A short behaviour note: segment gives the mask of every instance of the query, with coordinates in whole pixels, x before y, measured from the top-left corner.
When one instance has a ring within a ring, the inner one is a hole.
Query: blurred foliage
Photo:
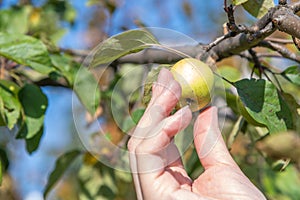
[[[148,75],[145,90],[150,90],[160,67],[152,64],[144,65],[125,64],[117,66],[111,65],[103,70],[102,65],[109,63],[125,55],[137,52],[150,47],[164,48],[149,31],[141,30],[133,30],[111,37],[103,42],[96,52],[96,59],[92,60],[90,65],[81,67],[81,63],[85,54],[72,49],[68,50],[60,48],[58,43],[67,30],[62,24],[73,26],[77,15],[76,11],[68,1],[47,0],[40,8],[26,2],[0,11],[0,126],[6,126],[9,130],[18,129],[17,139],[25,140],[28,154],[38,150],[40,140],[43,134],[44,119],[48,104],[47,98],[40,88],[46,85],[72,88],[86,109],[88,124],[101,117],[106,119],[106,126],[103,130],[106,140],[125,149],[129,131],[137,124],[145,109],[142,102],[143,90],[140,86]],[[254,75],[253,63],[248,62],[242,67],[238,58],[233,57],[219,63],[217,72],[223,79],[216,77],[215,92],[217,97],[223,100],[230,111],[222,130],[229,149],[241,168],[256,186],[260,188],[269,199],[298,199],[300,195],[300,178],[299,174],[300,162],[299,142],[300,124],[300,68],[298,64],[281,71],[265,71],[272,77],[258,78]],[[113,169],[100,162],[92,151],[75,149],[60,156],[49,178],[45,191],[45,197],[75,162],[80,164],[75,169],[77,183],[74,187],[74,196],[79,199],[135,199],[134,189],[130,173]],[[177,135],[175,141],[183,155],[183,160],[188,173],[192,178],[196,178],[203,170],[192,143],[192,125]],[[243,6],[252,15],[259,18],[273,5],[274,1],[235,0],[234,4]],[[86,5],[103,8],[111,16],[119,6],[118,1],[108,0],[102,1],[90,0]],[[9,184],[6,171],[9,161],[5,148],[1,143],[0,151],[2,184]],[[186,15],[191,18],[193,9],[188,0],[181,4]],[[113,153],[104,146],[103,150],[108,159],[113,159]],[[11,193],[8,188],[7,191],[0,190],[0,197]],[[127,154],[123,154],[120,161],[128,162]],[[270,66],[274,63],[266,59]],[[127,110],[123,114],[118,111]],[[68,199],[62,195],[60,199]],[[168,66],[172,63],[164,63]]]

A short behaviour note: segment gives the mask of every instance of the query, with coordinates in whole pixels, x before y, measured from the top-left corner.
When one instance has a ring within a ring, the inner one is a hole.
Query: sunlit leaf
[[[18,134],[18,138],[24,138],[29,139],[35,136],[41,129],[44,123],[44,118],[46,110],[48,105],[48,101],[46,96],[38,86],[31,84],[27,84],[20,90],[19,94],[19,98],[21,103],[24,110],[24,118],[23,120],[24,122],[21,127]]]
[[[250,124],[254,125],[255,126],[261,127],[265,127],[265,124],[261,123],[254,118],[250,115],[246,108],[246,105],[242,102],[240,98],[237,98],[237,107],[240,115],[242,115],[246,121]]]
[[[114,86],[114,90],[117,90],[122,93],[127,98],[128,102],[135,102],[139,98],[140,92],[141,87],[143,83],[144,74],[145,72],[145,68],[140,65],[128,64],[122,64],[118,73],[120,77],[115,87]]]
[[[75,77],[76,77],[74,81],[73,89],[77,95],[79,99],[84,106],[91,115],[94,115],[100,103],[101,96],[100,89],[98,85],[98,83],[93,75],[87,68],[83,67],[82,67],[76,72]]]
[[[239,80],[241,76],[241,70],[240,72],[237,68],[225,65],[222,66],[218,68],[218,73],[223,77],[232,82]],[[222,83],[218,83],[218,82],[215,83],[215,87],[228,88],[232,87],[232,85],[222,79]]]
[[[241,129],[244,123],[244,121],[243,117],[240,116],[237,120],[232,128],[231,132],[229,134],[227,141],[227,145],[228,149],[231,149],[231,147],[233,143],[235,140],[235,139],[240,131],[241,131]]]
[[[4,103],[0,94],[0,126],[6,126],[5,118],[4,107]]]
[[[52,63],[59,72],[66,80],[71,87],[74,83],[75,75],[78,68],[75,63],[72,62],[72,58],[69,58],[69,57],[57,54],[54,54],[50,56],[50,58]]]
[[[11,81],[5,80],[0,80],[0,86],[4,88],[15,96],[17,96],[20,89],[20,87],[15,83]]]
[[[298,66],[293,66],[291,67],[290,67],[283,71],[281,74],[285,79],[299,86],[300,86],[300,67]]]
[[[5,10],[0,10],[0,32],[5,32],[13,34],[17,33],[24,34],[28,31],[28,22],[29,14],[32,8],[33,7],[28,6],[25,6],[21,7],[13,7],[9,9]]]
[[[39,40],[30,36],[14,33],[15,34],[10,33],[6,33],[0,32],[0,55],[16,62],[20,64],[28,66],[40,73],[44,74],[48,74],[54,70],[51,63],[46,46]]]
[[[258,80],[254,79],[244,79],[239,81],[234,84],[241,100],[245,106],[246,111],[248,112],[250,116],[260,123],[266,125],[270,132],[270,133],[283,132],[293,127],[291,112],[285,101],[282,98],[276,88],[271,82],[261,79]]]
[[[78,64],[73,62],[71,58],[61,55],[56,54],[51,56],[51,60],[53,64],[62,76],[65,78],[69,85],[74,91],[83,105],[87,110],[90,114],[94,115],[99,105],[101,99],[101,95],[99,86],[97,81],[93,75],[88,69],[83,66],[79,66]]]
[[[245,9],[248,12],[253,16],[259,18],[260,18],[266,14],[271,7],[274,7],[274,1],[272,0],[249,0],[242,4]]]
[[[249,1],[249,0],[232,0],[233,5],[239,5],[247,2],[247,1]],[[250,1],[251,1],[251,0]]]
[[[158,43],[152,34],[145,30],[130,30],[111,37],[103,42],[98,46],[90,65],[90,67],[95,67],[102,64],[106,64],[110,63],[119,58],[130,53],[134,53],[142,50],[146,48],[150,47],[154,44],[158,44]]]
[[[16,94],[17,91],[18,93],[19,88],[15,83],[8,81],[4,80],[0,80],[0,108],[1,108],[0,112],[1,116],[0,116],[2,123],[0,124],[5,125],[10,129],[12,129],[17,122],[21,112],[21,105]]]
[[[52,188],[62,176],[65,172],[71,165],[78,156],[81,155],[82,152],[78,150],[74,150],[69,152],[68,152],[60,156],[56,161],[54,169],[49,176],[47,184],[44,191],[44,197],[46,197],[49,192]]]

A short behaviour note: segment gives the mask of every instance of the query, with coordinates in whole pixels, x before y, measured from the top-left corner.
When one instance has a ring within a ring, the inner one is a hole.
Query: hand
[[[179,152],[172,138],[181,130],[187,127],[191,120],[192,116],[190,109],[187,107],[182,108],[174,114],[169,115],[177,103],[181,93],[180,85],[175,81],[171,73],[167,69],[162,69],[157,80],[152,89],[152,98],[145,112],[137,126],[128,144],[128,148],[130,152],[130,163],[136,189],[138,199],[187,199],[191,200],[196,199],[252,199],[266,199],[263,195],[249,180],[242,172],[229,153],[224,142],[218,127],[217,109],[213,107],[208,108],[199,115],[194,125],[194,141],[198,156],[205,170],[194,182],[187,174],[183,166]]]

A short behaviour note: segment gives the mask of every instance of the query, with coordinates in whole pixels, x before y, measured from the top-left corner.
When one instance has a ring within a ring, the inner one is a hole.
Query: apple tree
[[[80,163],[74,172],[77,176],[78,198],[83,199],[130,199],[135,198],[128,162],[126,147],[130,132],[138,122],[144,111],[146,103],[151,96],[151,86],[162,67],[170,68],[173,64],[183,58],[190,57],[198,59],[210,66],[214,73],[215,81],[211,104],[219,106],[219,115],[222,120],[222,133],[229,149],[243,171],[269,199],[297,199],[300,195],[299,185],[300,149],[300,19],[297,14],[300,10],[300,2],[281,0],[276,4],[271,0],[224,0],[224,12],[227,16],[222,28],[223,34],[206,44],[200,43],[178,33],[173,38],[181,37],[193,42],[188,44],[165,43],[163,33],[173,34],[171,30],[160,28],[150,28],[141,22],[137,22],[139,29],[131,29],[103,39],[91,52],[60,48],[57,42],[64,31],[57,22],[62,21],[72,24],[76,14],[73,8],[66,2],[49,1],[41,8],[36,8],[26,1],[20,6],[0,11],[0,125],[15,133],[18,140],[24,140],[29,155],[38,150],[44,127],[44,119],[48,104],[47,96],[40,90],[43,86],[66,87],[72,89],[86,110],[85,122],[90,125],[100,118],[105,118],[105,123],[101,129],[90,137],[93,142],[92,148],[78,148],[61,155],[57,160],[44,191],[45,197],[73,163]],[[186,133],[180,134],[176,141],[183,150],[182,154],[185,167],[192,178],[196,177],[203,170],[199,162],[190,136],[191,128],[187,128]],[[89,5],[97,5],[106,10],[108,15],[112,15],[119,5],[112,1],[89,1]],[[1,167],[4,174],[9,161],[4,146],[1,150]],[[252,16],[251,24],[246,25],[240,21],[238,9]],[[293,63],[283,68],[281,63]]]

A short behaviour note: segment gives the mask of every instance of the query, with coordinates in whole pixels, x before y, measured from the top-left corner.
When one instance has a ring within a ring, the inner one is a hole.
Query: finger
[[[145,172],[161,170],[165,167],[171,163],[176,161],[180,156],[176,146],[173,142],[171,142],[175,134],[187,127],[191,120],[192,116],[191,110],[186,106],[178,111],[173,115],[160,122],[158,126],[150,132],[144,140],[140,143],[136,149],[135,154],[137,160],[138,168],[139,172]]]
[[[157,79],[157,80],[153,85],[152,97],[157,97],[166,87],[172,80],[174,80],[173,76],[168,69],[164,68],[162,68],[159,73]]]
[[[165,171],[166,166],[171,165],[174,167],[178,167],[183,169],[180,155],[178,149],[172,141],[174,135],[187,126],[191,120],[192,114],[189,108],[186,107],[176,112],[174,115],[167,118],[161,122],[157,129],[153,130],[149,137],[146,138],[139,144],[134,153],[130,156],[136,165],[136,168],[132,168],[131,170],[137,169],[132,173],[139,173],[135,175],[135,180],[137,184],[140,196],[141,195],[148,192],[146,188],[150,185],[154,184],[156,179]],[[142,192],[140,188],[146,189]]]
[[[212,166],[223,164],[232,166],[236,167],[237,166],[235,162],[231,156],[226,146],[219,129],[218,124],[217,107],[209,107],[200,114],[197,119],[194,126],[194,140],[196,151],[197,149],[198,156],[204,168],[207,169]]]
[[[163,68],[160,72],[158,78],[157,82],[153,85],[152,90],[152,97],[150,102],[145,112],[131,138],[128,143],[128,149],[130,153],[129,155],[131,171],[133,172],[133,177],[136,189],[138,199],[142,199],[142,194],[140,182],[137,172],[138,172],[137,162],[135,154],[135,149],[143,139],[148,132],[152,129],[162,120],[169,115],[171,111],[178,101],[181,94],[181,88],[179,84],[175,82],[173,77],[169,70]]]
[[[151,101],[148,106],[144,114],[140,120],[128,144],[128,149],[133,152],[138,144],[139,144],[148,133],[150,131],[154,129],[162,120],[168,116],[177,103],[179,98],[181,94],[181,88],[179,84],[174,79],[171,73],[167,69],[162,69],[160,72],[158,81],[153,88],[153,95]]]
[[[150,155],[146,152],[153,152],[155,149],[150,149],[146,146],[152,146],[155,139],[157,142],[156,138],[161,136],[154,135],[153,137],[148,139],[148,143],[140,143],[139,148],[135,152],[130,152],[129,156],[131,169],[133,176],[135,186],[138,199],[142,199],[142,184],[148,181],[154,181],[155,177],[156,177],[158,172],[155,174],[149,174],[144,176],[140,174],[146,171],[152,171],[156,169],[163,169],[165,165],[165,160],[160,158],[160,156],[156,155]],[[191,119],[192,115],[189,109],[185,108],[177,112],[172,116],[165,120],[167,125],[164,129],[163,134],[161,134],[162,138],[168,138],[162,140],[165,141],[159,144],[161,145],[156,148],[161,149],[161,146],[164,146],[168,143],[170,143],[171,138],[178,132],[182,129],[185,128]],[[179,152],[176,146],[172,142],[167,149],[168,149],[167,153],[164,153],[163,157],[167,160],[166,162],[170,164],[175,167],[183,167]],[[180,123],[180,119],[185,119]],[[178,126],[179,123],[181,126]]]

